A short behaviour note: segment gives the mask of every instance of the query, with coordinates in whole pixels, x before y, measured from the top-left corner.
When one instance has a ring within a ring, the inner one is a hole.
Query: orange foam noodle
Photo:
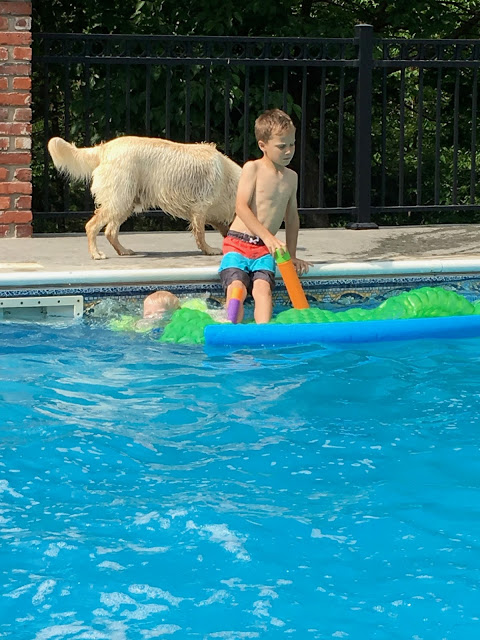
[[[303,288],[293,263],[290,260],[288,261],[278,263],[278,267],[283,279],[289,296],[293,307],[297,309],[304,309],[309,308],[309,304],[304,293]]]

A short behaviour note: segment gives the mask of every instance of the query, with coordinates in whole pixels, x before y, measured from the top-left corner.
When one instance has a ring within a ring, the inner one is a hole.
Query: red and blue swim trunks
[[[257,236],[253,236],[235,231],[229,231],[223,242],[223,257],[219,269],[220,279],[225,289],[235,280],[241,281],[250,293],[256,279],[266,280],[273,290],[275,283],[275,263],[274,259],[261,239]]]

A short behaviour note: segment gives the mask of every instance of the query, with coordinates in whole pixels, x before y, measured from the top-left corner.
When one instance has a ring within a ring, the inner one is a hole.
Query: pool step
[[[0,298],[0,320],[26,320],[35,321],[46,320],[52,318],[79,318],[83,316],[83,296],[43,296],[41,297],[30,297]]]

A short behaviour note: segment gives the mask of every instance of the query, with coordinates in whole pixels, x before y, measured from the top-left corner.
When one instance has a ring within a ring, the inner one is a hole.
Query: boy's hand
[[[279,249],[286,250],[287,248],[285,243],[281,241],[275,236],[271,235],[272,236],[265,239],[263,239],[266,246],[270,254],[274,255],[276,250]]]
[[[310,266],[313,266],[313,263],[308,262],[297,258],[292,258],[292,262],[295,267],[298,274],[301,275],[308,272]]]

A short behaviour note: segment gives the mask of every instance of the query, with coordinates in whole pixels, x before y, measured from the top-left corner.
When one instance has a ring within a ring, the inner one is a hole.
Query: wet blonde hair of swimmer
[[[289,115],[279,109],[272,109],[264,112],[255,120],[255,135],[257,142],[267,142],[271,139],[273,135],[280,134],[295,128],[295,127]]]
[[[143,318],[161,317],[166,312],[173,311],[181,307],[178,297],[170,292],[161,290],[162,291],[156,291],[145,298],[143,306]]]

